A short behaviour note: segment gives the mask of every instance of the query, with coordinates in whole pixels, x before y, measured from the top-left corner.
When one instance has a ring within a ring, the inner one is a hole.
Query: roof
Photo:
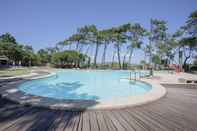
[[[8,61],[10,59],[8,57],[4,56],[0,56],[0,60],[4,60]]]

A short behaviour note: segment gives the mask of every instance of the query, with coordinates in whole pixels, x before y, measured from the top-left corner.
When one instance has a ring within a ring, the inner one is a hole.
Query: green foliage
[[[187,33],[193,37],[197,37],[197,10],[196,10],[192,12],[188,18],[187,22],[186,20],[186,25],[182,27],[186,33]]]
[[[30,70],[28,69],[16,69],[12,70],[8,69],[2,69],[4,70],[0,70],[0,77],[11,77],[16,76],[29,74],[30,72]]]
[[[80,64],[84,64],[84,63],[86,60],[87,56],[80,53],[76,51],[70,50],[69,51],[59,52],[53,54],[52,58],[52,62],[55,66],[60,67],[80,67]]]
[[[4,33],[6,34],[2,34],[0,37],[0,41],[6,43],[10,43],[17,44],[16,41],[16,39],[9,33]]]
[[[194,60],[193,62],[194,63],[192,64],[197,66],[197,60]]]
[[[185,47],[187,47],[191,49],[192,50],[197,50],[197,37],[189,37],[181,39],[180,44],[180,46]]]
[[[0,55],[4,55],[8,57],[9,59],[9,63],[14,63],[17,65],[19,65],[20,62],[23,66],[26,66],[37,65],[38,61],[36,54],[34,54],[33,49],[31,46],[25,45],[20,45],[16,42],[15,38],[8,33],[7,33],[0,36]]]
[[[128,66],[129,64],[125,62],[122,64],[122,69],[128,69]]]
[[[153,63],[157,64],[161,64],[161,60],[159,56],[160,55],[153,55],[152,60]]]
[[[167,34],[166,30],[167,32],[166,22],[162,20],[152,19],[151,20],[151,37],[152,37],[151,39],[154,43],[155,48],[156,46],[156,50],[160,56],[164,55],[164,54],[167,49],[165,48],[166,46]]]
[[[21,59],[22,55],[21,57],[21,50],[20,52],[21,48],[20,47],[13,43],[0,41],[0,46],[1,52],[0,50],[0,55],[4,55],[8,57],[10,60],[16,60],[17,58],[15,57],[20,56]]]
[[[113,62],[111,66],[112,69],[119,69],[119,64],[115,62]]]
[[[192,65],[194,66],[191,66],[189,70],[192,72],[197,73],[197,65]]]
[[[146,65],[146,61],[142,60],[141,59],[140,64],[144,65],[145,63]]]
[[[0,35],[0,55],[4,55],[8,57],[11,63],[16,63],[16,65],[20,63],[25,66],[38,65],[45,65],[49,63],[53,63],[57,66],[64,67],[90,67],[91,63],[90,57],[88,55],[84,55],[80,52],[85,52],[85,54],[94,53],[94,58],[92,66],[97,68],[109,68],[109,64],[105,64],[105,58],[107,55],[107,47],[112,44],[113,49],[109,50],[112,55],[112,68],[117,69],[129,69],[132,55],[135,50],[143,48],[145,55],[149,58],[150,64],[160,65],[162,66],[174,61],[177,52],[181,52],[180,55],[184,54],[184,65],[186,65],[188,60],[193,56],[196,55],[197,49],[197,35],[197,12],[195,9],[188,18],[185,24],[177,31],[173,34],[168,34],[167,22],[163,20],[155,19],[150,19],[150,26],[151,26],[149,31],[144,28],[138,23],[128,23],[118,26],[106,29],[99,30],[95,25],[86,25],[82,27],[77,29],[76,33],[75,33],[66,39],[57,43],[54,47],[44,49],[40,49],[36,54],[31,46],[23,45],[19,44],[16,40],[11,34],[7,33]],[[98,64],[97,60],[101,52],[102,50],[101,64]],[[126,49],[122,57],[122,48]],[[118,63],[114,63],[115,59],[118,59]],[[144,43],[147,39],[150,40],[146,44]],[[141,64],[145,64],[144,60]],[[69,48],[65,49],[68,45]],[[70,49],[74,47],[74,50]]]
[[[187,63],[188,59],[190,59],[192,55],[192,53],[197,52],[197,37],[189,37],[181,39],[180,44],[180,45],[183,49],[185,59],[183,64],[183,68],[186,70],[188,70]]]
[[[46,65],[46,64],[51,62],[51,56],[48,51],[49,50],[44,49],[40,49],[37,53],[37,57],[38,56],[40,60],[40,64],[42,65]]]
[[[140,24],[136,23],[132,24],[127,25],[127,29],[126,33],[127,35],[127,39],[128,39],[130,43],[127,47],[127,49],[128,49],[130,53],[129,58],[129,62],[127,63],[131,63],[131,57],[133,53],[134,50],[136,49],[140,49],[143,43],[143,41],[142,41],[144,36],[146,36],[146,31]]]

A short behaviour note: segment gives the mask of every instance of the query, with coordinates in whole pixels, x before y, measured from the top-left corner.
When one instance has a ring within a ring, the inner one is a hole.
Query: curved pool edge
[[[146,104],[151,103],[160,99],[165,96],[167,92],[165,87],[164,87],[158,83],[157,83],[152,80],[146,79],[142,79],[137,81],[145,82],[144,83],[152,85],[152,90],[151,90],[148,92],[141,95],[126,97],[128,98],[122,98],[114,99],[109,101],[101,102],[98,104],[92,107],[88,108],[88,110],[93,110],[97,109],[101,110],[106,109],[122,109],[130,107],[140,106]]]
[[[124,98],[119,98],[107,101],[101,102],[98,103],[93,106],[87,107],[84,109],[87,110],[91,111],[98,110],[111,110],[122,109],[139,106],[151,103],[160,99],[166,95],[167,93],[166,88],[161,85],[160,84],[155,82],[151,80],[144,79],[142,80],[137,80],[143,82],[147,84],[151,84],[152,86],[152,90],[144,94],[135,96],[132,96]],[[62,109],[66,110],[67,109],[66,106],[68,105],[60,104],[61,105],[56,104],[56,105],[49,106],[50,109]],[[73,109],[68,108],[68,110],[84,110],[83,105],[82,108],[78,107],[77,107]],[[81,105],[85,104],[82,101]]]
[[[132,96],[124,98],[115,98],[112,100],[101,102],[99,102],[91,100],[60,100],[51,98],[36,96],[28,94],[26,94],[18,89],[17,86],[23,83],[28,80],[24,80],[10,85],[9,84],[10,88],[4,90],[3,93],[1,90],[0,94],[5,98],[23,105],[30,105],[32,106],[46,108],[60,110],[91,110],[120,109],[130,107],[138,106],[150,103],[159,99],[166,95],[167,91],[166,90],[163,86],[158,83],[154,82],[153,80],[147,79],[142,79],[138,81],[140,81],[152,85],[152,89],[148,92],[141,95],[136,96]],[[29,80],[40,79],[48,77],[55,75],[55,72],[50,72],[50,74],[46,75],[42,75],[38,77],[34,77],[30,79],[27,79]]]
[[[47,75],[43,75],[30,78],[27,79],[31,80],[42,79],[50,77],[56,75],[56,73],[54,72],[49,72],[49,70]]]
[[[161,85],[151,80],[146,80],[147,79],[143,80],[137,80],[143,82],[152,86],[152,89],[148,92],[140,95],[127,97],[121,98],[115,98],[112,100],[101,102],[100,102],[94,106],[92,106],[85,109],[88,110],[105,110],[122,109],[132,107],[139,106],[150,103],[156,101],[165,96],[167,92],[165,88]],[[59,106],[50,106],[51,109],[57,109],[55,108]]]

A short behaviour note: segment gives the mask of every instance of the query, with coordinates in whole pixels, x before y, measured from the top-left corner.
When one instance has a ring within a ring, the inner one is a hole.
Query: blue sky
[[[192,11],[197,9],[197,0],[0,0],[0,34],[7,32],[9,32],[14,35],[18,42],[24,44],[28,44],[33,46],[35,50],[46,47],[53,46],[58,42],[68,37],[73,33],[75,33],[77,28],[87,24],[95,24],[100,29],[107,28],[125,23],[132,22],[137,22],[143,25],[145,28],[149,29],[149,24],[150,18],[156,18],[166,20],[168,23],[169,32],[173,32],[177,30],[180,26],[184,24],[187,18]],[[140,59],[139,58],[143,59],[143,53],[140,51],[136,51],[133,57],[133,63],[138,63]],[[112,59],[110,55],[108,55],[108,59]],[[109,51],[112,49],[110,47]]]

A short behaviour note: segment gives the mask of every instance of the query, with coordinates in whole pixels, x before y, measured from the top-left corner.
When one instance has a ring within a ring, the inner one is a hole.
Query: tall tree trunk
[[[147,54],[148,53],[144,52],[144,59],[143,70],[145,70],[146,60]]]
[[[150,29],[150,35],[151,35],[149,39],[149,43],[150,49],[149,53],[150,53],[149,63],[150,67],[150,75],[153,76],[154,75],[153,72],[154,74],[153,69],[152,65],[153,67],[152,62],[152,45],[153,39],[152,41],[153,29],[153,25],[151,22]]]
[[[79,49],[79,40],[76,44],[76,51],[80,50]]]
[[[182,53],[181,48],[178,49],[178,52],[179,64],[181,68],[182,66],[183,62],[182,64],[183,56],[183,51]]]
[[[124,56],[123,59],[122,66],[123,70],[125,65],[127,55],[128,53],[128,51],[127,51]]]
[[[120,46],[118,42],[117,48],[117,52],[118,58],[119,67],[121,70],[121,63],[120,50]]]
[[[69,46],[69,50],[71,50],[71,43]]]
[[[82,52],[84,46],[82,45],[84,44],[80,44],[79,48],[79,52],[83,53]]]
[[[115,52],[114,50],[113,53],[112,60],[111,69],[113,66],[114,60]]]
[[[126,55],[124,55],[123,59],[122,68],[125,69],[125,67]]]
[[[183,65],[184,71],[188,71],[187,68],[187,61],[190,59],[191,55],[191,48],[189,51],[189,55],[187,57],[185,50],[184,53],[185,59]]]
[[[102,64],[105,64],[105,60],[107,47],[107,43],[105,43],[104,48],[102,59]]]
[[[147,53],[145,51],[144,54],[144,62],[146,62]]]
[[[130,50],[129,58],[129,62],[127,63],[131,64],[131,58],[133,53],[133,49]]]
[[[98,41],[96,44],[96,48],[94,58],[94,64],[97,68],[97,58],[99,46]]]
[[[87,45],[88,47],[86,49],[85,53],[87,56],[89,51],[90,45]]]
[[[187,71],[187,62],[190,57],[191,56],[187,56],[187,58],[186,56],[183,64],[184,71]]]

